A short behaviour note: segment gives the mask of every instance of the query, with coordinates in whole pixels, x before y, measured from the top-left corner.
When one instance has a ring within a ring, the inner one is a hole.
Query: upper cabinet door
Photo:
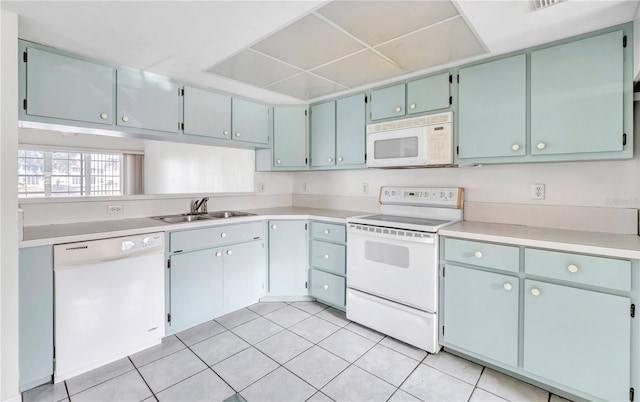
[[[404,116],[406,112],[405,107],[405,84],[401,84],[373,91],[371,93],[371,114],[370,119],[375,120],[384,119],[393,117]]]
[[[305,167],[307,163],[306,136],[306,107],[294,106],[276,106],[274,109],[274,135],[273,152],[274,158],[273,162],[275,167]]]
[[[523,54],[462,69],[459,72],[459,108],[458,119],[459,159],[470,158],[498,157],[526,155],[526,55]]]
[[[269,140],[269,108],[265,105],[237,98],[233,98],[232,103],[232,138],[233,140],[264,144],[268,144]]]
[[[34,48],[27,48],[26,79],[27,114],[31,115],[110,125],[113,124],[114,91],[115,73],[114,68]]]
[[[437,75],[410,82],[407,85],[407,114],[412,114],[421,113],[450,107],[450,89],[449,72]]]
[[[366,115],[364,98],[364,94],[360,94],[345,98],[336,101],[337,116],[336,123],[336,149],[337,165],[365,164],[365,141]]]
[[[179,127],[179,100],[178,85],[166,77],[144,71],[128,69],[117,69],[117,117],[116,124],[120,126],[176,133]]]
[[[311,160],[311,167],[330,166],[335,165],[336,153],[336,101],[331,101],[324,103],[311,106],[310,113]]]
[[[187,86],[184,86],[184,133],[187,134],[219,138],[229,139],[231,132],[231,97]]]
[[[617,31],[602,35],[532,52],[531,57],[531,139],[532,155],[538,155],[622,151],[623,121],[623,31]]]

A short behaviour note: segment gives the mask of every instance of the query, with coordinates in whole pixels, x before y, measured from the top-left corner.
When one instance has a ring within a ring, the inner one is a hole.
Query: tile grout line
[[[137,366],[133,363],[132,359],[128,356],[127,357],[131,363],[134,367],[136,371],[141,378],[152,394],[153,398],[157,401],[159,401],[154,391],[152,390],[147,381],[139,370]]]
[[[135,365],[132,364],[134,368],[126,371],[122,373],[116,375],[105,380],[95,384],[72,395],[70,393],[67,386],[67,380],[64,380],[65,386],[69,399],[70,400],[71,400],[71,396],[76,395],[77,395],[84,392],[103,384],[114,379],[122,376],[136,369]],[[115,361],[118,361],[127,358],[127,359],[130,357],[126,356],[122,358]],[[102,368],[104,366],[100,366],[94,370]],[[113,362],[109,363],[108,362],[105,366],[112,363],[115,363]],[[84,374],[86,373],[84,373],[77,375],[79,376]],[[74,378],[76,377],[71,377]]]
[[[402,386],[420,366],[426,359],[430,354],[426,351],[427,355],[423,357],[419,362],[418,360],[418,365],[412,370],[400,384],[397,388],[395,392],[387,399],[387,401],[399,390],[401,390],[414,397],[421,401],[422,401],[422,399],[401,388]]]

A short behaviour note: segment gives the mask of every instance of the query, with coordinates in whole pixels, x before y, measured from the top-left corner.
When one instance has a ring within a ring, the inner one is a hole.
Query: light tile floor
[[[273,303],[256,304],[166,338],[161,344],[58,384],[47,384],[23,393],[23,401],[93,401],[250,401],[516,401],[562,401],[556,395],[513,378],[444,352],[432,355],[350,321],[339,311],[314,302]]]

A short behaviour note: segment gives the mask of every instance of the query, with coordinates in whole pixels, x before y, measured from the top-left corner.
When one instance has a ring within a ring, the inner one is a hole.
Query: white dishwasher
[[[140,235],[54,245],[55,337],[55,359],[54,382],[58,382],[98,367],[159,343],[164,335],[164,233],[152,233]]]

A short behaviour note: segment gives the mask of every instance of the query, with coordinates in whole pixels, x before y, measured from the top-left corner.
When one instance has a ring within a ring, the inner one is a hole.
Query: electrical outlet
[[[303,185],[303,192],[306,192],[304,193],[308,192],[309,188],[309,184],[306,182],[304,182]]]
[[[544,184],[537,183],[532,185],[532,199],[539,200],[544,200],[545,198],[545,184]]]
[[[107,212],[109,214],[119,214],[123,213],[123,206],[121,205],[110,205],[109,207],[108,205]]]
[[[258,183],[257,186],[257,191],[259,192],[263,192],[265,191],[265,187],[264,183]]]
[[[362,193],[364,194],[368,194],[369,192],[369,190],[368,183],[362,183]]]

